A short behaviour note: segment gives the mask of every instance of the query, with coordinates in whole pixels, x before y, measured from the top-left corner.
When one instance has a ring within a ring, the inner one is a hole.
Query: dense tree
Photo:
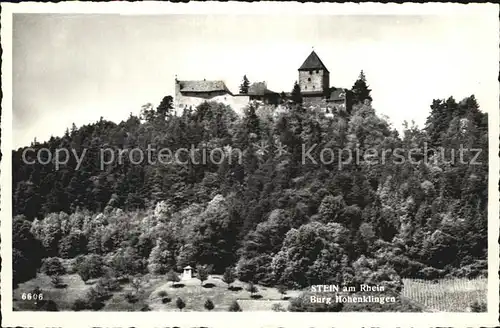
[[[244,75],[243,78],[242,82],[240,86],[240,94],[248,94],[250,83],[246,75]]]
[[[254,105],[250,105],[246,111],[245,110],[245,115],[243,119],[243,122],[245,130],[244,131],[249,134],[251,133],[256,135],[258,137],[260,134],[260,122],[258,117],[256,113],[256,109]]]
[[[126,249],[121,249],[116,253],[114,255],[111,260],[111,266],[117,276],[122,277],[131,276],[146,272],[146,259],[141,257],[135,249],[131,247],[127,247]]]
[[[424,130],[413,124],[404,125],[401,135],[364,100],[371,97],[364,75],[351,91],[358,99],[350,112],[328,118],[289,102],[281,105],[288,110],[273,113],[260,106],[250,106],[241,118],[227,105],[209,102],[185,110],[181,115],[170,115],[171,99],[167,96],[156,110],[152,105],[144,106],[141,117],[132,115],[117,124],[102,119],[94,123],[72,128],[62,136],[31,144],[34,150],[70,148],[84,155],[78,167],[75,158],[56,170],[55,163],[27,165],[22,158],[25,147],[12,152],[13,252],[14,283],[34,277],[43,257],[74,258],[80,264],[89,256],[103,256],[98,267],[109,266],[116,275],[132,275],[144,273],[146,266],[152,274],[164,274],[191,264],[213,267],[214,273],[221,274],[232,267],[239,280],[270,286],[304,287],[314,283],[334,283],[365,278],[352,270],[362,256],[370,263],[359,266],[373,279],[387,276],[397,282],[400,277],[438,277],[445,274],[472,277],[483,274],[487,251],[488,161],[488,119],[473,96],[457,101],[452,98],[433,101]],[[99,162],[101,149],[137,149],[147,153],[148,145],[156,149],[193,149],[194,155],[184,152],[171,164],[137,162],[128,154],[101,169]],[[468,149],[482,149],[473,166],[474,152],[460,154],[461,145]],[[331,164],[319,159],[327,149],[335,156]],[[102,274],[93,269],[80,270],[85,279]],[[304,149],[314,145],[310,156],[318,162],[304,158]],[[294,101],[300,104],[300,89],[297,83]],[[373,161],[367,154],[373,151],[378,154]],[[286,150],[278,155],[278,146]],[[455,162],[451,162],[453,149]]]
[[[160,104],[157,108],[157,112],[160,116],[161,117],[165,118],[168,114],[170,114],[173,108],[173,97],[171,96],[165,96],[160,103]]]
[[[12,237],[13,261],[13,279],[14,285],[34,277],[38,268],[40,267],[42,258],[45,256],[42,245],[34,236],[31,232],[31,224],[22,217],[19,216],[14,218],[12,225],[12,229],[13,233]]]
[[[66,271],[61,262],[58,258],[48,258],[43,261],[41,271],[50,276],[56,276],[60,275],[65,274]]]
[[[225,270],[222,280],[228,285],[228,288],[230,288],[232,283],[235,281],[234,271],[233,268],[229,267]]]
[[[287,100],[287,96],[285,92],[283,90],[280,94],[280,103],[282,104],[286,102]]]
[[[83,232],[79,231],[74,231],[69,234],[61,239],[59,246],[59,253],[61,257],[66,258],[72,258],[87,252],[87,239]]]
[[[158,240],[155,247],[151,251],[148,261],[148,269],[150,273],[158,274],[162,274],[166,273],[171,265],[173,265],[172,261],[172,257],[170,253],[167,248],[166,243],[160,240]]]
[[[58,214],[54,213],[50,214],[42,220],[35,219],[32,225],[32,231],[36,238],[41,241],[46,253],[50,256],[55,256],[59,255],[58,250],[61,239],[63,235],[61,228],[61,222],[63,222],[67,219],[67,215],[62,212]]]
[[[77,264],[77,270],[76,270],[78,274],[85,283],[90,279],[99,278],[104,274],[104,265],[102,259],[99,255],[92,254],[82,258]]]
[[[230,215],[225,198],[221,195],[216,195],[208,204],[206,210],[199,215],[194,225],[189,237],[189,241],[192,246],[192,261],[204,265],[213,265],[215,272],[222,272],[227,267],[233,264],[235,260],[235,254],[237,243],[237,239],[236,223]]]
[[[300,85],[296,82],[295,81],[291,94],[291,100],[296,104],[301,104],[303,99],[302,100],[302,95]]]
[[[371,101],[373,99],[370,95],[371,89],[369,89],[367,84],[365,75],[363,71],[363,69],[360,73],[358,78],[351,89],[354,98],[354,102],[364,102],[366,98],[367,99]]]
[[[342,211],[346,206],[342,196],[337,196],[335,197],[331,195],[327,195],[322,201],[318,210],[318,214],[320,215],[321,221],[325,223],[332,222],[339,222],[339,218],[342,213]]]
[[[347,261],[347,254],[345,249],[347,230],[339,224],[331,223],[325,225],[318,222],[313,222],[302,226],[298,229],[293,229],[288,232],[283,243],[282,249],[273,259],[273,271],[279,283],[289,286],[302,287],[318,283],[328,283],[335,284],[343,281],[343,274],[346,269],[343,264]]]
[[[209,275],[208,271],[206,267],[200,265],[200,266],[197,267],[197,277],[200,281],[200,282],[203,287],[203,282],[207,280]]]

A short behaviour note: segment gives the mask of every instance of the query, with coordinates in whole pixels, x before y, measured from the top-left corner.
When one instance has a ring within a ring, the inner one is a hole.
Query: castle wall
[[[326,104],[326,101],[324,97],[320,96],[314,97],[316,96],[303,96],[303,104],[305,107],[310,106],[318,106],[324,104]]]
[[[244,107],[248,105],[249,101],[249,96],[233,96],[229,94],[218,94],[214,95],[209,93],[194,93],[196,94],[188,93],[176,93],[175,104],[176,108],[181,109],[192,107],[193,109],[201,104],[206,101],[212,101],[222,103],[229,106],[239,115],[243,115]]]
[[[319,111],[324,113],[330,116],[340,111],[344,111],[346,107],[345,101],[327,102],[326,98],[318,97],[303,97],[303,106],[307,109],[313,111]]]
[[[231,98],[231,104],[227,104],[231,106],[231,107],[238,115],[243,116],[245,107],[248,106],[248,105],[250,101],[250,97],[248,96],[244,96],[238,95]]]
[[[316,91],[323,92],[329,88],[329,73],[324,70],[320,69],[319,70],[303,71],[299,71],[299,85],[302,92],[309,92]]]

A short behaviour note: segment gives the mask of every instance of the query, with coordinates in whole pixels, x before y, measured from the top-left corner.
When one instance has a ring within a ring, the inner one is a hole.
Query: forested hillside
[[[145,108],[141,117],[132,116],[118,124],[104,120],[78,128],[74,126],[63,136],[30,145],[36,150],[66,148],[80,154],[86,149],[84,161],[78,169],[74,156],[56,171],[55,163],[26,165],[22,159],[24,148],[13,151],[13,222],[14,276],[17,283],[35,275],[44,257],[72,258],[93,253],[91,259],[126,274],[163,273],[188,265],[210,265],[214,273],[223,273],[226,268],[235,268],[239,280],[301,288],[313,284],[353,282],[399,284],[402,277],[434,279],[448,275],[470,277],[485,274],[487,249],[488,153],[487,115],[480,111],[473,95],[458,102],[452,98],[433,101],[425,129],[407,125],[401,135],[366,102],[355,105],[351,111],[330,118],[296,104],[288,104],[288,111],[275,116],[265,114],[263,109],[250,106],[241,119],[229,107],[216,103],[205,103],[178,116],[171,114],[170,96],[157,109]],[[144,161],[135,165],[126,155],[123,163],[115,161],[101,169],[99,159],[101,149],[142,149],[145,154],[147,148],[191,149],[193,144],[198,149],[223,149],[232,154],[219,164],[187,156],[180,161],[166,165]],[[362,155],[367,149],[378,154],[378,162],[364,158],[339,166],[338,162],[304,160],[304,150],[316,144],[309,156],[320,159],[322,149],[360,151]],[[263,152],[256,147],[265,141],[271,150],[283,144],[287,151],[279,156],[273,151]],[[229,152],[228,146],[242,151],[242,162],[238,163],[238,152]],[[483,150],[476,159],[476,152],[459,152],[463,148]],[[33,152],[28,152],[29,160],[36,159]],[[443,159],[439,147],[446,149]]]

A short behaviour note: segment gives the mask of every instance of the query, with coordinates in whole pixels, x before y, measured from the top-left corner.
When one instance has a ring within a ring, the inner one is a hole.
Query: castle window
[[[313,84],[313,89],[315,89],[315,86]]]
[[[311,80],[311,78],[308,78],[309,83]]]
[[[309,70],[310,75],[314,74],[313,73],[312,69],[310,72]]]
[[[317,75],[319,72],[319,70],[316,70]]]
[[[307,89],[307,86],[305,86],[304,89]]]

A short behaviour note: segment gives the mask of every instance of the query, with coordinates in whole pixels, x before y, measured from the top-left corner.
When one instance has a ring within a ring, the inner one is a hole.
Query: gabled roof
[[[177,82],[180,86],[180,92],[208,92],[223,91],[231,94],[230,90],[227,87],[223,81],[219,80],[214,80],[210,81],[204,80],[186,80]]]
[[[298,68],[299,71],[304,70],[309,70],[322,69],[329,73],[329,71],[328,70],[319,57],[315,52],[316,51],[312,51],[311,53],[306,59],[299,69]]]
[[[265,82],[255,82],[250,85],[248,91],[248,95],[261,96],[269,94],[275,94],[277,93],[268,89],[267,90],[267,86]]]
[[[329,98],[330,101],[341,101],[345,100],[346,96],[346,90],[342,88],[340,88],[332,91]]]

